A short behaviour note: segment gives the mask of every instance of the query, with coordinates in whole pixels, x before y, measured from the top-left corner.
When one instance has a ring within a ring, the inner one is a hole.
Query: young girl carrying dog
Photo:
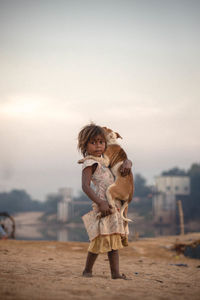
[[[97,259],[99,253],[107,253],[109,261],[112,279],[127,279],[124,274],[121,275],[119,271],[119,258],[118,249],[120,249],[127,245],[125,237],[128,235],[128,226],[125,226],[124,222],[119,212],[121,207],[121,201],[115,201],[115,209],[108,204],[106,197],[106,188],[114,182],[114,178],[109,168],[106,167],[93,159],[88,159],[83,163],[82,170],[82,189],[93,202],[93,210],[83,216],[83,219],[90,241],[85,267],[82,275],[86,277],[92,277],[92,269],[96,259]],[[99,157],[103,154],[106,148],[106,140],[103,128],[94,124],[88,124],[79,132],[78,139],[78,149],[80,150],[84,157],[88,155]],[[120,170],[123,176],[126,176],[130,171],[132,164],[130,160],[125,160],[122,165]]]

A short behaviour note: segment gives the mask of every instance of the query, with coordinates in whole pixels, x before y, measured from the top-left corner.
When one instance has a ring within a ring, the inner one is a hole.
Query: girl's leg
[[[82,275],[86,277],[92,277],[92,269],[97,257],[98,257],[98,254],[92,253],[93,252],[88,252],[88,255],[87,256],[85,268]]]
[[[126,279],[126,276],[124,274],[120,275],[119,270],[119,255],[118,250],[111,250],[113,251],[108,252],[108,257],[110,265],[111,275],[112,279]]]
[[[119,257],[118,250],[113,250],[109,252],[108,253],[108,257],[110,265],[111,275],[112,279],[113,278],[117,276],[120,276],[119,271]]]

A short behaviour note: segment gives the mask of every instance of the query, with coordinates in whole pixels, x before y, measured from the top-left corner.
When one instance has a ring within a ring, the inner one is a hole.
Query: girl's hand
[[[99,209],[101,213],[102,217],[108,216],[108,215],[112,214],[112,206],[110,205],[105,201],[101,201],[99,205]]]
[[[126,159],[123,163],[120,168],[120,172],[122,176],[128,176],[126,175],[130,174],[131,169],[132,165],[132,162],[130,160]]]

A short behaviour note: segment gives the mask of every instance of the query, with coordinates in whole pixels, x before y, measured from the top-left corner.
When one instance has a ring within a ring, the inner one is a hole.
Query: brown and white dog
[[[127,221],[132,221],[123,215],[124,211],[128,206],[132,199],[134,191],[134,186],[133,175],[131,171],[128,175],[122,176],[120,172],[120,168],[124,160],[126,160],[127,156],[125,152],[122,148],[117,142],[117,138],[123,138],[119,134],[106,127],[103,127],[105,134],[107,143],[107,147],[105,153],[104,151],[103,157],[96,157],[89,155],[78,161],[78,163],[82,163],[87,159],[94,159],[99,162],[104,164],[105,166],[110,167],[111,171],[115,178],[114,183],[110,185],[106,191],[106,196],[109,203],[113,207],[115,207],[115,200],[120,200],[124,202],[120,210],[120,214],[124,221],[129,222]]]

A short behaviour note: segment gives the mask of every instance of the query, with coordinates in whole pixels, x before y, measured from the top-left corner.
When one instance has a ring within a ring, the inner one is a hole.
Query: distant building
[[[57,219],[59,222],[63,222],[70,221],[75,218],[76,220],[81,218],[84,214],[91,210],[92,201],[88,199],[79,201],[77,200],[74,201],[72,194],[72,190],[73,189],[65,187],[67,188],[60,188],[58,191],[57,195],[59,195],[61,199],[58,203],[57,208]]]
[[[72,198],[72,189],[70,188],[60,188],[58,192],[58,193],[61,197],[61,201],[59,203],[58,201],[57,212],[57,217],[58,221],[65,222],[71,217],[74,215],[74,210]]]
[[[177,200],[179,200],[184,197],[185,198],[190,195],[190,178],[187,176],[157,176],[155,182],[154,192],[153,195],[153,219],[155,224],[161,224],[165,225],[170,224],[174,224],[176,221]]]

